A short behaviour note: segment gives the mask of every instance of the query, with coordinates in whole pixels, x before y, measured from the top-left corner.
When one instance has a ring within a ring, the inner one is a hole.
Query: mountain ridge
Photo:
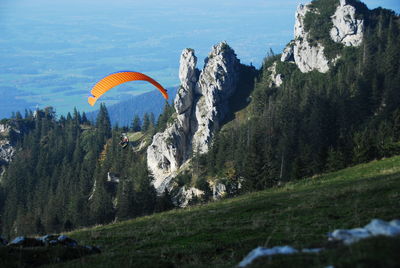
[[[240,61],[227,43],[221,42],[213,47],[206,60],[202,72],[196,68],[197,59],[192,48],[183,50],[180,62],[180,72],[181,86],[175,99],[175,110],[177,115],[173,123],[164,132],[156,134],[153,139],[153,143],[148,147],[147,160],[148,167],[155,179],[155,186],[161,193],[166,188],[170,191],[177,187],[174,178],[186,171],[194,155],[206,155],[212,145],[214,138],[224,124],[224,115],[229,112],[228,98],[237,90],[243,90],[238,87],[239,67],[244,65],[234,63]],[[339,65],[345,63],[352,64],[361,49],[365,50],[365,45],[370,35],[371,27],[369,18],[374,16],[374,11],[369,11],[364,4],[358,1],[344,0],[315,0],[307,4],[299,5],[295,14],[294,38],[283,51],[281,57],[273,55],[264,62],[261,72],[260,84],[265,82],[264,91],[270,91],[269,101],[280,96],[280,91],[291,91],[284,81],[289,80],[293,83],[294,77],[304,74],[303,80],[309,83],[309,91],[316,91],[316,95],[321,94],[321,99],[327,98],[322,92],[327,87],[320,83],[312,84],[311,80],[323,80],[323,74],[334,76]],[[186,187],[189,192],[180,194],[199,197],[203,191],[194,187]],[[266,110],[269,104],[263,104],[261,109]],[[270,158],[277,158],[272,149]],[[336,142],[332,139],[329,146],[333,147]],[[250,98],[246,105],[254,105]],[[307,92],[302,97],[307,102]],[[206,184],[216,184],[209,179]],[[303,91],[302,86],[298,84],[299,90]],[[295,95],[295,92],[288,92],[289,95]],[[360,92],[365,90],[359,85]],[[324,113],[319,110],[314,113]],[[281,152],[281,159],[285,153]],[[236,170],[240,164],[236,163]]]

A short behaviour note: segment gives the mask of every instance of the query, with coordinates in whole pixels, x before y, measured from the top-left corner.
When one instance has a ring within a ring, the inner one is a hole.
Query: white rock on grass
[[[289,246],[278,246],[276,247],[270,248],[258,247],[254,249],[239,263],[238,267],[245,267],[250,264],[256,259],[265,256],[267,256],[279,254],[291,254],[298,253],[298,250],[295,249]]]
[[[270,248],[258,247],[252,250],[238,265],[238,267],[245,267],[253,262],[255,259],[266,256],[279,255],[281,254],[286,255],[293,254],[301,252],[302,253],[317,253],[321,251],[323,249],[318,248],[310,249],[304,249],[300,250],[300,251],[290,246],[275,246],[277,247]]]
[[[369,231],[372,235],[377,236],[375,235],[394,236],[400,235],[400,220],[393,220],[389,222],[384,221],[379,219],[374,219],[367,225],[364,228]]]
[[[343,229],[340,229],[336,230],[329,234],[330,241],[335,240],[341,241],[345,244],[348,245],[358,241],[362,239],[370,237],[371,235],[369,231],[363,228],[356,228],[347,230]]]
[[[389,222],[384,221],[379,219],[372,219],[371,222],[362,228],[348,229],[340,229],[336,230],[329,234],[329,240],[334,241],[342,241],[344,244],[349,245],[360,240],[374,236],[382,235],[385,236],[395,236],[400,235],[400,220],[393,220]]]
[[[363,228],[345,229],[338,229],[328,234],[328,239],[331,241],[340,241],[346,245],[350,245],[361,240],[369,237],[382,235],[385,236],[396,236],[400,235],[400,220],[396,219],[389,222],[384,221],[379,219],[374,219]],[[308,253],[318,253],[325,249],[321,248],[317,248],[307,249],[298,250],[290,246],[275,246],[277,247],[270,248],[258,247],[251,251],[238,265],[238,267],[244,267],[252,263],[256,259],[260,257],[281,254]]]

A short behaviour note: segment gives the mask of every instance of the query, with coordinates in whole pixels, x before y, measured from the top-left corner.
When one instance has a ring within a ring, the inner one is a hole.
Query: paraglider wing
[[[107,76],[102,79],[92,88],[91,93],[92,96],[88,96],[88,102],[92,107],[99,97],[112,88],[123,83],[131,81],[135,81],[140,80],[149,82],[155,86],[161,92],[165,99],[168,99],[168,95],[167,90],[162,87],[159,83],[150,77],[144,74],[138,72],[126,71],[122,71],[120,72],[113,73]]]

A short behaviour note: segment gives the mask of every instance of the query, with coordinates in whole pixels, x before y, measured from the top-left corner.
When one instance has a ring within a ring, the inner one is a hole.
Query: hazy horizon
[[[203,0],[192,3],[180,0],[166,2],[158,0],[133,2],[124,0],[110,1],[74,1],[22,0],[17,1],[3,0],[0,6],[0,74],[0,118],[9,117],[12,111],[22,111],[27,108],[54,106],[58,114],[64,114],[76,107],[81,111],[89,111],[94,109],[87,104],[87,96],[94,83],[109,73],[121,70],[131,70],[143,72],[153,77],[166,87],[179,85],[178,73],[180,52],[187,47],[195,49],[198,59],[198,67],[202,68],[204,59],[214,44],[225,40],[235,51],[242,63],[259,66],[270,48],[276,53],[280,53],[284,47],[293,37],[294,14],[298,4],[305,1],[267,1],[257,0],[245,3],[238,0],[226,0],[216,3],[210,0]],[[153,88],[142,83],[128,83],[108,93],[104,100],[108,104],[112,104],[128,96],[142,93]],[[400,5],[397,0],[364,1],[370,9],[380,6],[400,12]]]

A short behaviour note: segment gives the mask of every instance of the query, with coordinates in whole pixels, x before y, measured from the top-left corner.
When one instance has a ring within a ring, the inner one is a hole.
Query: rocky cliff
[[[8,140],[0,140],[0,165],[3,164],[7,164],[11,162],[13,157],[15,153],[15,150]]]
[[[193,121],[192,124],[194,132],[192,145],[194,150],[201,153],[206,153],[210,144],[213,132],[219,130],[221,123],[229,111],[228,104],[229,97],[234,93],[239,74],[239,62],[233,50],[225,43],[221,43],[218,45],[214,46],[206,61],[204,68],[200,75],[199,81],[196,85],[196,93],[199,94],[195,108],[195,117],[192,117]]]
[[[6,124],[0,124],[0,180],[5,170],[5,166],[6,166],[11,162],[13,157],[15,154],[15,149],[11,144],[8,138],[9,133],[11,130],[11,126],[10,126]]]
[[[169,188],[171,179],[175,176],[179,169],[191,156],[193,151],[204,153],[208,150],[214,132],[220,129],[222,122],[229,111],[228,104],[229,97],[235,92],[240,63],[234,52],[224,41],[213,47],[205,61],[204,67],[201,72],[196,68],[197,62],[194,50],[190,49],[183,50],[180,60],[179,76],[181,84],[174,102],[176,117],[164,132],[155,134],[152,143],[147,150],[147,161],[149,169],[155,178],[154,185],[159,192],[163,192],[165,188]]]
[[[163,192],[165,188],[172,188],[171,179],[177,175],[182,165],[190,159],[193,152],[206,153],[210,145],[214,132],[219,130],[224,119],[229,112],[228,100],[235,91],[238,81],[240,63],[234,52],[226,43],[222,42],[214,46],[205,61],[204,67],[201,72],[196,68],[197,60],[193,49],[185,49],[181,54],[179,76],[181,84],[174,102],[175,111],[174,122],[170,123],[164,132],[156,134],[147,150],[147,162],[149,169],[155,178],[154,185],[159,192]],[[295,15],[294,38],[284,50],[281,58],[281,62],[291,62],[296,64],[300,71],[304,73],[316,70],[320,72],[327,72],[332,64],[336,62],[340,55],[334,59],[328,59],[324,53],[325,49],[320,41],[316,40],[310,41],[310,30],[306,30],[305,19],[309,12],[320,15],[319,10],[312,4],[299,5]],[[356,8],[348,4],[345,0],[340,0],[334,13],[330,17],[332,24],[332,30],[325,35],[334,42],[340,43],[346,46],[356,46],[361,44],[363,36],[363,21],[357,18]],[[268,68],[272,76],[270,86],[280,86],[284,81],[284,76],[277,71],[277,62]]]
[[[364,21],[361,19],[357,19],[356,8],[349,4],[347,4],[346,0],[340,0],[340,4],[337,8],[335,14],[331,17],[332,19],[333,27],[330,32],[331,39],[337,43],[341,43],[346,46],[359,46],[363,40],[364,28]]]
[[[290,42],[284,50],[281,57],[281,62],[294,62],[303,73],[309,72],[315,70],[324,73],[328,71],[331,64],[334,64],[338,58],[332,59],[328,59],[324,53],[324,46],[316,40],[312,43],[309,42],[310,33],[306,31],[304,21],[307,13],[312,12],[318,14],[318,9],[312,8],[312,4],[301,5],[298,6],[295,16],[294,40]],[[347,0],[340,0],[335,12],[331,17],[333,27],[330,31],[330,38],[335,42],[340,43],[346,46],[358,46],[361,44],[363,37],[364,21],[360,19],[357,19],[356,8],[345,1]]]
[[[303,73],[308,72],[313,70],[317,70],[321,72],[327,72],[329,69],[329,65],[330,61],[325,57],[324,52],[324,48],[319,42],[315,45],[310,44],[309,39],[309,33],[305,29],[304,20],[307,12],[316,12],[310,9],[308,5],[299,5],[295,17],[296,17],[294,29],[294,37],[295,39],[293,49],[294,57],[294,61],[298,67]]]

